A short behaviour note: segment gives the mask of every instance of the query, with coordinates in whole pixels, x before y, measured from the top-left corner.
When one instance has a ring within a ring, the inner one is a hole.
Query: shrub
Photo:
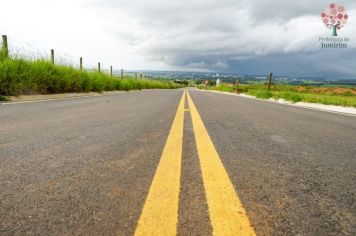
[[[8,98],[4,96],[0,96],[0,101],[9,101],[9,99]]]

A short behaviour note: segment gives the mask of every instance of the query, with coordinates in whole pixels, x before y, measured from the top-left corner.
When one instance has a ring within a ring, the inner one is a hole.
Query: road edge
[[[38,99],[30,99],[26,100],[26,97],[24,100],[20,101],[6,101],[0,102],[0,105],[10,105],[21,104],[30,103],[43,102],[58,101],[76,99],[86,98],[99,97],[110,96],[121,95],[137,93],[142,92],[153,91],[158,90],[160,89],[145,89],[141,90],[119,91],[108,91],[100,93],[96,92],[86,93],[71,93],[43,95],[32,95],[31,97],[35,97],[37,96]]]
[[[281,99],[277,100],[273,99],[261,99],[245,94],[238,94],[226,92],[211,90],[206,90],[196,89],[199,91],[206,92],[210,92],[219,94],[223,94],[227,95],[240,97],[250,99],[266,102],[270,102],[272,103],[285,105],[302,108],[307,109],[322,111],[332,113],[339,114],[356,117],[356,108],[350,107],[345,107],[333,105],[328,105],[317,103],[310,103],[300,102],[294,103]]]

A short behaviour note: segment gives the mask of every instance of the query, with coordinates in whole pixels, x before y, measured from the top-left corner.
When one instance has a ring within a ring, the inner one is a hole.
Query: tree
[[[332,36],[337,36],[337,31],[344,27],[344,26],[347,22],[349,17],[346,11],[344,6],[340,5],[338,7],[335,3],[331,3],[328,8],[321,13],[321,17],[324,24],[327,28],[332,29]]]

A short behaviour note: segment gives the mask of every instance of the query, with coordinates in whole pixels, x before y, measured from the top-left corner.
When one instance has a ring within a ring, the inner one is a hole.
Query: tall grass
[[[272,93],[270,91],[264,90],[251,90],[247,93],[250,95],[254,96],[258,98],[264,99],[268,99],[272,97]]]
[[[0,58],[0,95],[5,96],[14,96],[26,94],[46,94],[57,93],[80,92],[88,92],[92,91],[97,92],[117,90],[150,89],[156,88],[163,89],[170,89],[179,87],[174,82],[159,80],[161,81],[139,79],[127,78],[121,79],[104,74],[92,71],[82,71],[67,65],[55,65],[43,59],[37,60],[33,60],[17,58],[6,58],[2,56]]]

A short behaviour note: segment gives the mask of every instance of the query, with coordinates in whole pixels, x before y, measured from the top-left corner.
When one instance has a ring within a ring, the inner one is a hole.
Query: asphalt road
[[[9,105],[0,105],[0,235],[134,235],[155,175],[173,123],[183,94],[183,90],[155,90],[129,94]],[[257,235],[356,235],[356,117],[305,109],[233,96],[193,90],[188,91],[199,113],[234,188]],[[202,175],[201,166],[203,162],[197,150],[197,134],[193,128],[192,109],[186,101],[184,107],[183,149],[181,159],[177,235],[212,235],[213,225],[209,217],[209,201],[206,195],[207,185]]]

